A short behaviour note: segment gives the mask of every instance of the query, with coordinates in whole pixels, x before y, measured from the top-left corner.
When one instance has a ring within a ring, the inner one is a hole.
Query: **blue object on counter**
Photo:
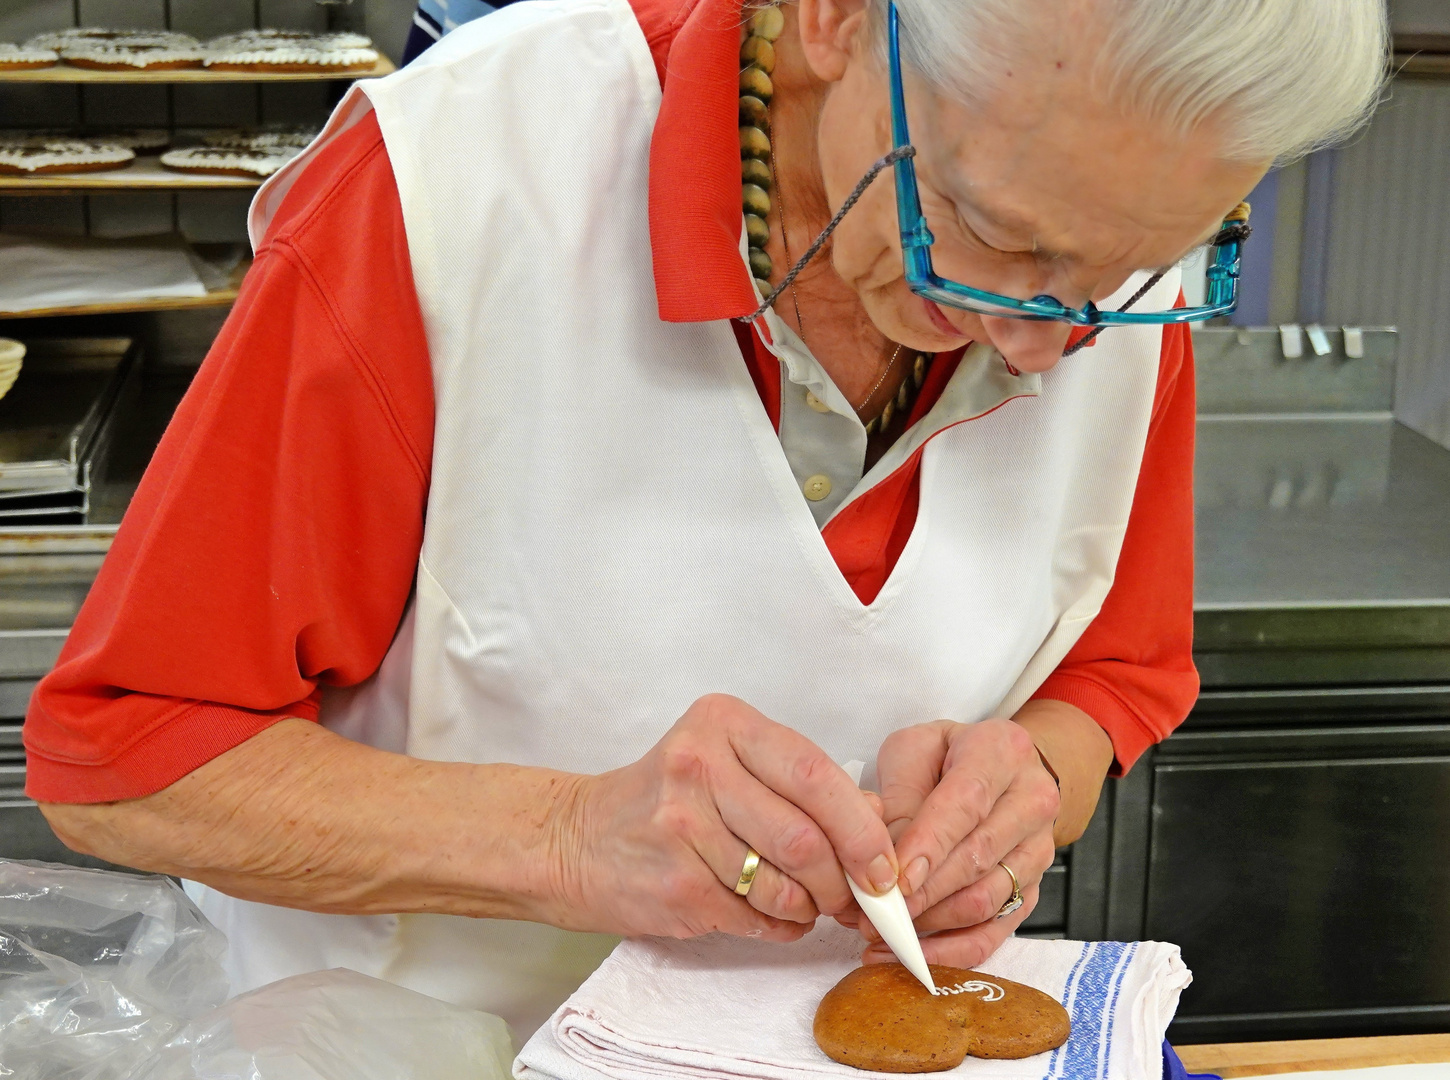
[[[1163,1080],[1222,1080],[1215,1074],[1191,1074],[1186,1071],[1185,1067],[1170,1044],[1166,1040],[1163,1045]]]

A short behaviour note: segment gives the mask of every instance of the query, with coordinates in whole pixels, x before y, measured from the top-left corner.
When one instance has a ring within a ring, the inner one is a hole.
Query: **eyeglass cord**
[[[1209,242],[1209,247],[1219,247],[1231,242],[1243,243],[1252,232],[1252,227],[1246,222],[1237,222],[1223,228]],[[1131,297],[1117,310],[1121,312],[1126,311],[1150,291],[1168,273],[1166,268],[1155,274]],[[1100,334],[1107,326],[1098,325],[1062,353],[1064,357],[1072,355],[1086,346]]]
[[[756,310],[737,320],[749,324],[761,317],[782,293],[791,286],[800,272],[819,252],[832,233],[880,173],[900,160],[917,156],[914,146],[906,145],[897,148],[877,161],[858,183],[823,230]],[[1237,222],[1222,229],[1208,244],[1215,247],[1231,242],[1244,242],[1253,230],[1247,222]],[[1126,312],[1162,280],[1170,268],[1165,268],[1152,275],[1137,292],[1119,308],[1118,312]],[[1099,324],[1062,353],[1064,357],[1072,355],[1085,347],[1107,328]]]
[[[756,310],[747,316],[739,317],[738,321],[752,323],[766,312],[780,295],[793,284],[794,280],[803,269],[819,252],[832,233],[878,175],[888,167],[903,159],[916,156],[916,150],[912,145],[899,147],[877,161],[858,183],[826,226],[804,253],[793,265],[781,281],[770,293]]]
[[[1117,310],[1121,312],[1126,311],[1156,286],[1169,270],[1165,268],[1152,275],[1138,291],[1131,297]],[[1084,348],[1108,327],[1100,325],[1093,328],[1075,343],[1063,351],[1062,356],[1066,357],[1074,354]]]

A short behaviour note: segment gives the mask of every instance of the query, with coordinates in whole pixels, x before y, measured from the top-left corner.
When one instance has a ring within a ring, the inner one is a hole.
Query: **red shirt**
[[[33,695],[24,730],[30,797],[49,802],[97,802],[153,793],[284,717],[317,718],[321,687],[355,685],[376,671],[393,638],[411,590],[423,533],[433,436],[432,377],[393,175],[376,121],[370,116],[326,146],[284,199],[230,315],[156,453],[56,665]],[[1116,579],[1099,616],[1035,697],[1067,701],[1091,715],[1112,738],[1119,773],[1181,722],[1197,696],[1192,657],[1192,467],[1195,412],[1190,337],[1182,326],[1166,328],[1152,422]],[[651,151],[651,235],[662,316],[674,320],[724,318],[752,299],[739,261],[739,166],[734,114],[736,40],[671,0],[641,0],[636,5],[666,91]],[[868,603],[884,584],[916,521],[921,451],[829,521],[822,536],[857,595]],[[742,351],[773,419],[779,416],[779,369],[775,358],[743,331]],[[940,357],[912,413],[918,418],[935,402],[956,364],[954,355]],[[665,79],[665,58],[698,78]]]

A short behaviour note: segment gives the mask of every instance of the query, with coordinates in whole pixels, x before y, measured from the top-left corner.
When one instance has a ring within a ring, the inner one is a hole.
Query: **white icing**
[[[137,151],[153,151],[162,149],[168,146],[171,140],[170,133],[162,129],[127,129],[80,136],[84,140],[95,143],[114,145]]]
[[[37,35],[25,43],[28,47],[45,48],[59,51],[68,47],[102,42],[133,47],[197,48],[200,43],[196,38],[179,32],[160,30],[141,30],[82,27]]]
[[[118,64],[139,68],[143,68],[164,63],[200,63],[206,55],[197,47],[144,46],[98,41],[84,44],[65,46],[60,51],[61,58],[68,61],[84,60],[95,63]]]
[[[59,166],[73,166],[95,164],[121,164],[134,160],[135,152],[124,147],[86,142],[78,140],[52,139],[32,142],[22,141],[0,143],[0,164],[28,171],[32,171]]]
[[[1002,1000],[1005,996],[1005,990],[997,984],[978,980],[970,980],[952,986],[935,988],[932,992],[936,995],[943,996],[970,993],[983,993],[983,1001],[988,1003]]]
[[[19,45],[11,43],[0,43],[0,63],[56,63],[59,59],[59,55],[54,49]]]
[[[221,147],[193,147],[184,149],[168,151],[160,156],[161,165],[181,169],[240,170],[254,173],[260,177],[270,176],[300,152],[299,148],[277,148],[265,150],[230,149]]]
[[[368,48],[372,46],[372,40],[365,35],[349,32],[330,32],[326,33],[287,29],[264,28],[239,31],[212,39],[207,44],[208,50],[227,51],[239,49],[252,50],[293,45],[322,49]]]
[[[256,130],[250,129],[239,129],[209,133],[203,137],[207,145],[215,147],[256,150],[276,148],[306,148],[318,134],[315,127],[286,127]]]
[[[246,65],[297,64],[325,67],[361,67],[375,65],[379,58],[378,52],[370,48],[318,49],[288,45],[288,46],[256,48],[242,50],[211,52],[206,58],[205,65],[224,64]]]

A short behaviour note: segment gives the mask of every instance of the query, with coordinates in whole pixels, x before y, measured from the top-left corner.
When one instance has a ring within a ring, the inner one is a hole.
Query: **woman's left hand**
[[[1011,720],[993,719],[969,725],[943,720],[898,730],[885,741],[877,759],[884,818],[894,841],[902,872],[901,885],[929,962],[968,969],[982,963],[1025,920],[1037,903],[1041,877],[1054,860],[1054,822],[1059,810],[1059,792],[1027,729]],[[858,926],[869,943],[862,959],[869,963],[894,959],[872,926],[862,917]],[[998,864],[1004,861],[1016,875],[1025,901],[1018,910],[999,921],[995,916],[1012,895],[1011,879]]]

